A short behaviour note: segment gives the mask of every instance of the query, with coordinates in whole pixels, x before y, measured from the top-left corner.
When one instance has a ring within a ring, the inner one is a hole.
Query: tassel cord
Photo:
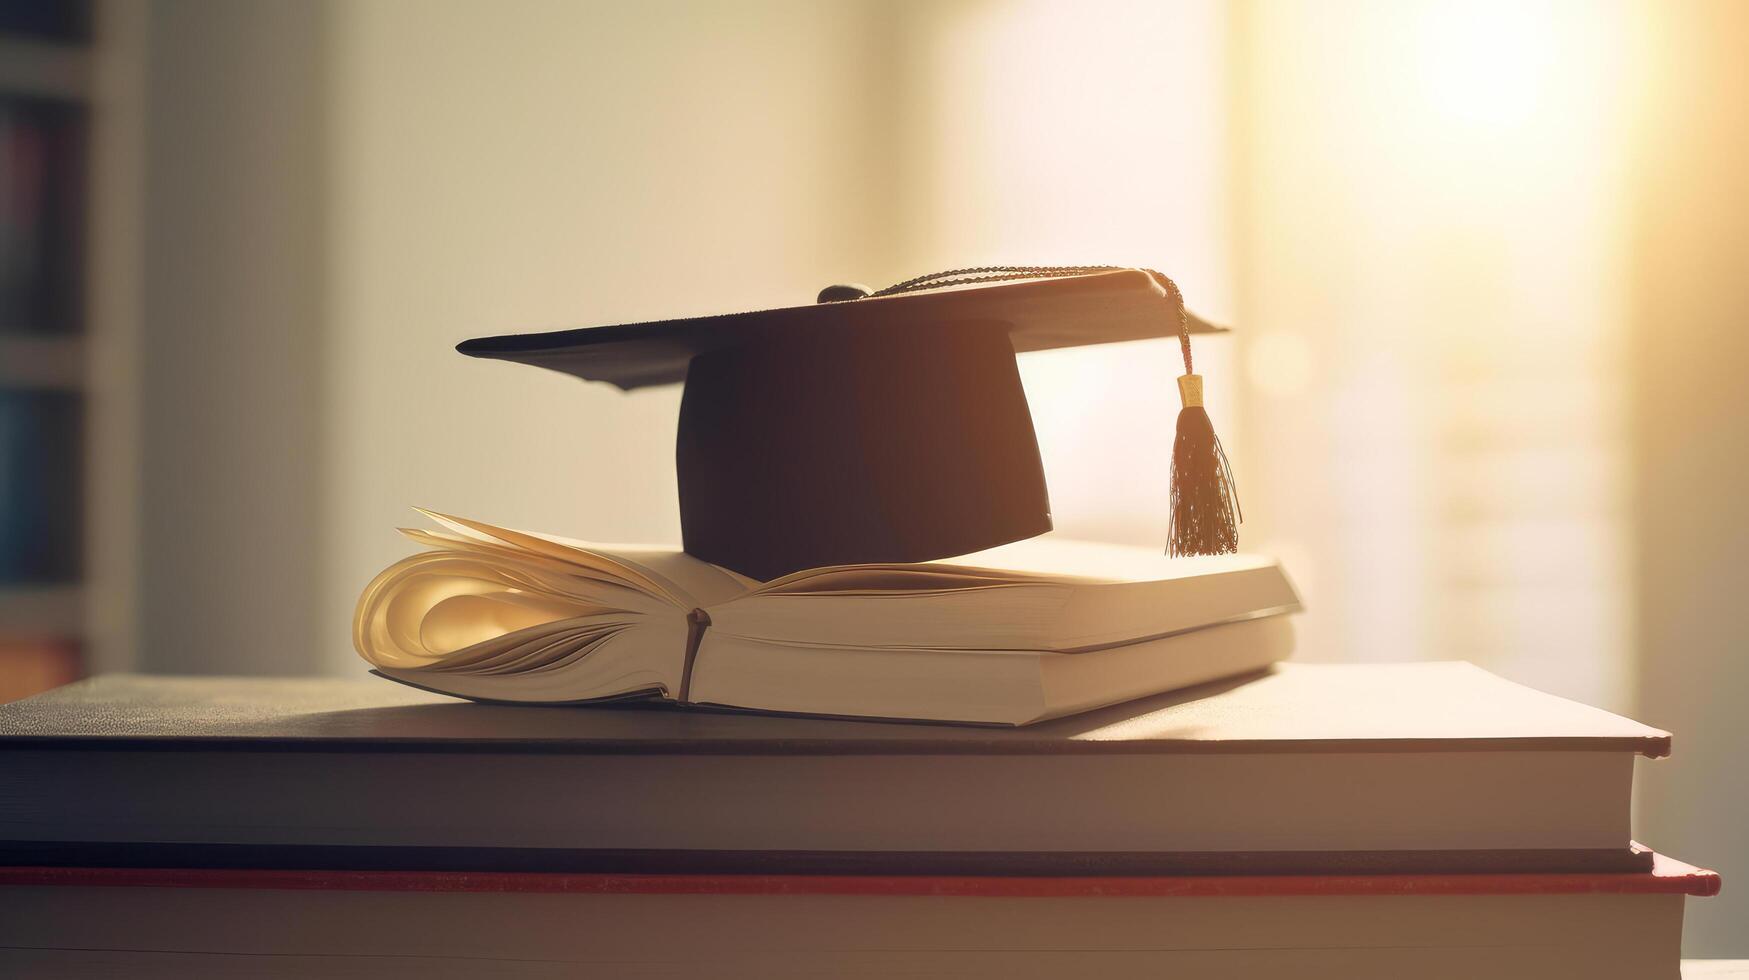
[[[1043,278],[1064,278],[1102,272],[1122,271],[1136,267],[1109,265],[1067,265],[1063,266],[992,266],[951,269],[920,276],[870,293],[870,298],[962,285]],[[1180,346],[1186,376],[1194,373],[1188,318],[1181,290],[1171,278],[1155,270],[1141,269],[1157,281],[1177,308]]]

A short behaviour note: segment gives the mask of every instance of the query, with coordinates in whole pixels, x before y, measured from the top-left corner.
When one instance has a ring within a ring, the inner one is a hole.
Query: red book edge
[[[1702,897],[1716,895],[1722,886],[1719,874],[1656,854],[1650,873],[1271,875],[1246,876],[1102,877],[603,874],[236,869],[0,867],[0,887],[45,886],[581,894],[669,895],[676,894],[810,896],[835,895],[1013,898],[1028,897],[1265,897],[1586,894],[1681,894]]]

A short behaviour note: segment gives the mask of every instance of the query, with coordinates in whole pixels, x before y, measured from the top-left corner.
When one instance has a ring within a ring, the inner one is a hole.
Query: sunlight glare
[[[1489,2],[1431,5],[1424,9],[1419,25],[1419,65],[1427,104],[1447,117],[1468,122],[1505,126],[1522,123],[1534,115],[1547,86],[1558,37],[1547,5],[1495,1]]]

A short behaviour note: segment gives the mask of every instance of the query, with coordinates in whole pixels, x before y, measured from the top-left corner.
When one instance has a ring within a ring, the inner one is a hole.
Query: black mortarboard
[[[1202,418],[1200,380],[1190,373],[1188,334],[1218,329],[1185,313],[1177,287],[1156,272],[1111,267],[1004,267],[939,273],[871,294],[860,287],[829,287],[813,305],[735,314],[475,339],[457,346],[465,354],[543,367],[628,390],[685,381],[676,446],[683,545],[690,554],[762,580],[804,568],[850,563],[925,561],[963,554],[1041,534],[1051,528],[1048,497],[1034,430],[1014,357],[1015,353],[1177,335],[1183,341],[1187,377],[1179,381],[1187,409]],[[1232,550],[1230,512],[1224,537],[1193,543],[1212,506],[1208,493],[1180,494],[1179,458],[1186,443],[1182,416],[1174,461],[1174,553]],[[1221,499],[1231,500],[1229,478],[1216,441],[1211,455],[1197,463]]]

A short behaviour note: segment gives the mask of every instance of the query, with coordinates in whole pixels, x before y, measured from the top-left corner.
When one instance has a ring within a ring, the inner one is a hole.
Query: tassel
[[[1237,525],[1242,519],[1230,466],[1203,404],[1202,377],[1191,372],[1177,378],[1183,407],[1178,418],[1171,468],[1169,556],[1214,555],[1237,552]]]
[[[1167,553],[1170,557],[1227,554],[1237,552],[1237,524],[1243,521],[1230,465],[1203,405],[1203,378],[1194,371],[1188,320],[1181,291],[1173,281],[1155,271],[1154,275],[1177,310],[1184,374],[1177,379],[1182,406],[1177,425],[1170,475],[1170,520]]]

